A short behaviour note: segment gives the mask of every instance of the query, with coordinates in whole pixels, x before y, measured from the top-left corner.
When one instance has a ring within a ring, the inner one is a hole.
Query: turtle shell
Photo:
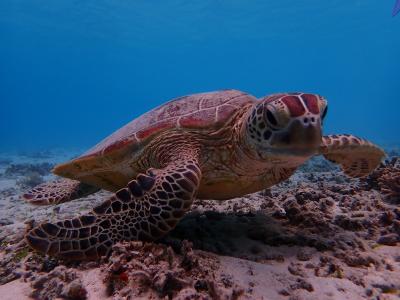
[[[185,130],[208,131],[219,129],[232,117],[239,108],[256,101],[255,97],[240,91],[232,90],[197,94],[181,97],[170,101],[136,118],[109,136],[79,157],[66,163],[56,166],[53,171],[57,175],[78,180],[110,190],[116,190],[133,178],[132,170],[128,167],[129,163],[142,148],[152,139],[165,131],[177,129]]]

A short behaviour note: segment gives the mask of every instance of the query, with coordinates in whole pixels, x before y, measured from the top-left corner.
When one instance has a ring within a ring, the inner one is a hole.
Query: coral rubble
[[[400,203],[400,157],[393,157],[392,159],[383,163],[372,173],[368,177],[363,180],[367,187],[370,188],[376,189],[382,192],[388,200],[393,201]]]

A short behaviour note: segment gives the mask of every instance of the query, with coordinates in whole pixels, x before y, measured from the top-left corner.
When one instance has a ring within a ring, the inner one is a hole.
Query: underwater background
[[[202,0],[198,1],[65,1],[1,0],[0,8],[0,151],[29,151],[53,148],[88,148],[134,118],[172,98],[188,94],[230,88],[246,91],[258,97],[273,93],[287,91],[303,91],[321,94],[328,99],[330,105],[324,133],[350,133],[370,139],[382,145],[399,145],[400,77],[400,15],[392,17],[393,0],[325,1],[316,0],[298,1],[281,0],[277,1]]]

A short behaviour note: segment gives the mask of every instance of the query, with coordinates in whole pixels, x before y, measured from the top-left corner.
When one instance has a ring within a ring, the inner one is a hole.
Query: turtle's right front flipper
[[[189,209],[199,186],[201,176],[201,172],[195,155],[186,155],[182,153],[180,158],[172,162],[163,169],[150,169],[147,174],[139,174],[137,179],[130,182],[127,187],[120,190],[113,196],[98,206],[89,214],[76,218],[55,223],[43,223],[26,234],[26,239],[29,245],[36,250],[51,255],[67,259],[95,259],[110,253],[111,247],[115,242],[123,240],[154,240],[169,232]]]
[[[60,178],[53,181],[43,183],[33,188],[22,195],[21,198],[31,204],[38,205],[42,205],[57,204],[69,201],[90,195],[100,190],[99,188],[74,180],[69,179],[65,178]]]
[[[375,169],[380,163],[385,155],[385,153],[381,148],[366,140],[352,135],[342,134],[338,135],[333,135],[323,136],[321,145],[318,153],[321,154],[327,159],[332,162],[339,164],[346,175],[353,177],[362,177],[367,175]]]

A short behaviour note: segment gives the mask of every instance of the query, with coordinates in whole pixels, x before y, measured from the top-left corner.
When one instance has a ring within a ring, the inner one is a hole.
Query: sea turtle
[[[327,159],[339,164],[347,175],[354,177],[363,177],[376,168],[385,154],[380,148],[365,140],[351,135],[335,135],[321,136],[322,124],[327,112],[327,102],[322,96],[306,93],[283,93],[267,96],[259,100],[253,96],[237,90],[225,90],[215,92],[196,94],[175,99],[156,108],[135,119],[108,137],[81,156],[54,168],[54,173],[65,178],[40,185],[22,196],[25,200],[34,204],[49,204],[65,202],[104,189],[115,193],[87,214],[75,218],[53,223],[43,223],[26,233],[26,240],[31,247],[43,253],[67,259],[95,259],[109,254],[113,243],[123,240],[155,240],[170,231],[190,208],[194,198],[224,200],[262,190],[289,178],[297,168],[312,156],[322,154]]]

